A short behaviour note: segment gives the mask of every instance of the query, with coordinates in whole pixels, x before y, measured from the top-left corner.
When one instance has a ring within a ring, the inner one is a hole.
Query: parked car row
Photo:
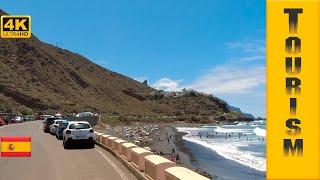
[[[91,126],[88,122],[84,121],[69,121],[59,117],[47,117],[43,122],[43,131],[46,133],[50,133],[51,135],[55,135],[58,140],[63,140],[63,145],[65,149],[69,148],[73,145],[87,145],[91,147],[92,148],[94,148],[95,142],[95,135],[93,130]]]
[[[11,114],[7,113],[9,114],[0,114],[0,126],[8,124],[20,123],[28,121],[32,121],[34,120],[34,116],[32,115],[21,115]]]
[[[7,124],[4,119],[5,118],[0,117],[0,126],[6,125]]]

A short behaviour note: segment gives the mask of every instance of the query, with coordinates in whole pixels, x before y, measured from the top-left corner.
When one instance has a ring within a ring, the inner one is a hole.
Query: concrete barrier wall
[[[108,144],[108,137],[110,137],[110,135],[104,134],[101,136],[101,142],[102,144],[107,146]]]
[[[147,155],[149,156],[145,156],[145,173],[150,179],[155,180],[165,180],[165,169],[172,167],[176,165],[175,163],[161,156],[157,155]]]
[[[131,158],[133,163],[136,167],[138,170],[143,171],[145,170],[145,161],[144,157],[148,155],[152,155],[153,154],[152,152],[140,147],[137,147],[130,149],[131,153]]]
[[[104,133],[94,132],[96,141],[101,143],[101,137],[103,134]]]
[[[155,155],[150,151],[112,136],[104,134],[98,132],[94,132],[98,140],[96,142],[102,145],[106,150],[111,151],[113,155],[117,156],[122,159],[122,163],[125,163],[128,168],[140,179],[149,180],[149,179],[154,180],[209,180],[209,179],[189,169],[182,167],[176,166],[175,163],[161,156]]]
[[[67,117],[66,119],[69,121],[85,121],[89,122],[91,126],[97,125],[99,120],[99,116],[85,116],[81,117]]]
[[[210,179],[203,176],[189,169],[183,167],[175,166],[176,167],[172,167],[165,169],[165,180],[210,180]]]
[[[114,150],[119,154],[121,154],[120,147],[121,149],[121,144],[128,142],[126,141],[121,139],[118,139],[114,140],[113,144],[114,142]]]
[[[123,143],[122,145],[121,143],[120,154],[122,154],[127,160],[127,161],[131,162],[132,161],[131,156],[131,149],[135,147],[139,147],[137,145],[130,143]]]
[[[109,136],[108,138],[107,136],[108,142],[108,147],[110,147],[113,151],[114,149],[114,140],[119,139],[117,137]]]

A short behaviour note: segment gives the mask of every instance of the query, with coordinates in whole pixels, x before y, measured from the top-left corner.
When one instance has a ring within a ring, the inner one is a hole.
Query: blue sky
[[[147,79],[150,85],[156,88],[168,90],[179,90],[183,88],[191,88],[208,93],[211,93],[226,100],[232,105],[239,107],[244,111],[259,116],[265,116],[265,1],[259,0],[213,0],[191,1],[179,0],[174,1],[168,0],[155,1],[143,0],[116,0],[66,1],[61,0],[49,1],[32,0],[28,1],[14,0],[1,0],[1,8],[11,14],[26,14],[32,16],[32,31],[41,40],[78,53],[98,64],[109,69],[139,80]]]

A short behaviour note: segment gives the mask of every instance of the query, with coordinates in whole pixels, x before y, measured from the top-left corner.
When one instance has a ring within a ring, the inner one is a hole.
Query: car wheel
[[[64,149],[68,149],[69,148],[67,143],[64,139],[63,142]]]
[[[92,141],[90,141],[89,146],[90,148],[94,148],[95,147],[95,143],[92,139]]]
[[[95,144],[93,143],[88,144],[91,145],[88,147],[93,148],[95,147]]]

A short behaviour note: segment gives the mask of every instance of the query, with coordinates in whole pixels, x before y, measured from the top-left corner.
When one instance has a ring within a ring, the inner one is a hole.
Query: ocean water
[[[246,123],[242,122],[235,125],[231,125],[211,126],[209,125],[198,128],[190,127],[179,127],[176,129],[180,132],[184,132],[188,134],[182,137],[184,140],[188,141],[209,149],[209,151],[206,150],[207,156],[211,152],[219,155],[227,159],[237,163],[230,163],[229,162],[230,166],[240,164],[247,167],[246,170],[240,170],[243,171],[249,171],[246,173],[254,174],[265,175],[266,167],[266,155],[265,151],[266,147],[266,126],[265,121],[253,121],[255,122]],[[210,162],[204,163],[210,165]],[[208,161],[211,159],[207,158]],[[202,159],[205,161],[206,159]]]

